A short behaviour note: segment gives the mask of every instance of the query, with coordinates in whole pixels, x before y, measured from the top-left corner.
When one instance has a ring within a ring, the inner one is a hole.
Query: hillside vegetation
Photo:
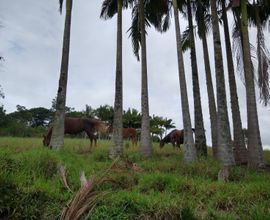
[[[182,151],[178,149],[173,149],[171,145],[166,145],[162,150],[156,143],[152,158],[146,159],[139,154],[137,147],[132,147],[126,141],[125,146],[125,153],[129,160],[137,164],[142,169],[141,173],[130,170],[112,170],[108,176],[114,181],[105,182],[97,190],[101,192],[106,191],[106,195],[100,198],[88,218],[93,219],[230,219],[270,219],[270,176],[268,171],[257,173],[244,167],[235,167],[231,169],[229,182],[218,182],[216,177],[221,166],[210,157],[205,160],[201,160],[189,166],[185,165],[182,160]],[[53,151],[43,147],[40,138],[2,138],[0,140],[0,219],[5,216],[9,219],[56,219],[60,217],[61,211],[80,187],[80,172],[85,171],[86,176],[90,177],[94,172],[98,177],[113,163],[107,158],[109,141],[99,141],[97,146],[92,152],[88,151],[89,139],[65,139],[65,147],[59,151]],[[60,163],[66,167],[68,183],[74,193],[68,192],[61,181],[58,171]],[[270,164],[270,151],[264,152],[266,162]]]

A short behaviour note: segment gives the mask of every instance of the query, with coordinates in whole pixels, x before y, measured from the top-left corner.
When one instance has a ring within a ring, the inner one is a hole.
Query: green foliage
[[[113,123],[114,110],[112,106],[106,105],[102,105],[95,110],[95,115],[100,119],[103,121],[105,121],[111,124]]]
[[[107,182],[99,187],[100,191],[110,191],[107,195],[98,203],[90,215],[90,219],[195,219],[269,219],[270,190],[269,186],[270,178],[269,171],[258,173],[245,167],[235,167],[230,170],[229,182],[217,182],[217,175],[221,165],[212,158],[203,159],[190,165],[185,165],[182,160],[182,151],[168,146],[161,149],[156,145],[154,145],[153,157],[146,159],[140,155],[137,147],[130,147],[124,150],[129,160],[135,163],[142,168],[143,172],[134,172],[130,170],[111,170],[109,177],[112,181]],[[109,142],[105,141],[98,141],[98,147],[89,152],[88,141],[81,139],[65,138],[65,147],[59,151],[52,151],[43,147],[40,138],[5,138],[1,137],[0,145],[0,217],[8,217],[8,219],[57,219],[64,205],[69,201],[73,194],[68,192],[62,183],[58,174],[58,164],[66,166],[68,184],[75,193],[80,188],[80,171],[84,170],[88,179],[94,173],[99,176],[110,166],[111,162],[108,158]],[[265,151],[265,160],[270,161],[269,151]]]
[[[3,106],[0,105],[0,136],[32,137],[39,137],[44,135],[47,131],[53,116],[55,109],[55,105],[56,103],[55,98],[52,103],[52,108],[48,109],[41,107],[39,107],[28,109],[25,106],[17,105],[17,110],[11,113],[7,114],[6,113]],[[92,118],[96,117],[111,124],[113,123],[114,111],[113,107],[108,105],[103,105],[95,109],[88,105],[87,104],[85,110],[80,111],[76,111],[75,109],[70,107],[66,107],[66,116],[69,117],[81,118],[85,117]],[[175,127],[171,119],[169,119],[157,116],[153,116],[151,119],[151,131],[153,139],[157,143],[165,131],[169,129]],[[141,115],[138,110],[129,108],[128,110],[123,112],[123,127],[141,128]],[[84,138],[84,133],[80,134],[74,135],[71,137],[77,137]]]

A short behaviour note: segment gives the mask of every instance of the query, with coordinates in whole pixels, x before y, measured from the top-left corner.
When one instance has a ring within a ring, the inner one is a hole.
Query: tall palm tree
[[[194,115],[195,123],[195,146],[197,150],[198,155],[201,156],[207,156],[207,150],[205,133],[201,103],[200,90],[198,73],[197,60],[195,42],[193,27],[193,21],[191,5],[191,1],[187,0],[186,4],[187,4],[188,23],[189,29],[190,50],[190,54],[192,70],[192,75],[194,103],[194,109],[195,117]]]
[[[173,5],[174,12],[175,16],[176,30],[177,48],[178,58],[179,78],[180,84],[180,92],[182,104],[183,121],[185,132],[185,145],[184,160],[187,162],[191,162],[195,160],[197,156],[196,153],[196,149],[194,144],[193,133],[191,127],[191,123],[188,102],[185,74],[183,58],[182,50],[181,45],[181,39],[179,22],[178,7],[177,0],[172,1],[170,0],[162,0],[158,1],[154,0],[146,1],[145,10],[145,25],[149,27],[152,23],[158,31],[162,32],[168,30],[170,23],[170,11]],[[138,7],[133,7],[133,16],[132,25],[130,29],[130,35],[132,38],[133,48],[135,55],[139,58],[138,52],[141,33],[140,27],[138,25]]]
[[[226,95],[224,75],[223,61],[221,44],[217,11],[216,0],[211,0],[211,8],[212,22],[213,38],[215,58],[216,83],[217,91],[217,112],[218,144],[218,159],[225,165],[234,165],[235,163],[232,148],[232,144],[230,130],[228,115],[227,106]]]
[[[248,4],[248,15],[249,23],[254,25],[257,30],[257,56],[258,66],[257,70],[258,74],[258,85],[260,93],[260,100],[266,107],[270,102],[270,82],[269,78],[270,78],[269,74],[270,74],[268,70],[270,65],[270,54],[265,44],[265,39],[263,29],[267,29],[270,22],[270,2],[267,0],[256,0],[258,1],[253,0],[252,4]]]
[[[246,0],[241,0],[240,4],[241,12],[241,32],[243,48],[243,54],[244,72],[246,88],[247,111],[248,121],[248,160],[249,166],[256,168],[263,168],[265,165],[263,159],[263,153],[261,140],[259,126],[257,110],[256,99],[255,89],[254,82],[254,75],[252,71],[251,57],[249,36],[248,29],[247,2]]]
[[[115,90],[114,112],[113,129],[112,144],[110,150],[109,157],[114,158],[123,153],[123,139],[122,135],[123,121],[123,89],[122,74],[123,76],[122,69],[122,9],[128,7],[129,1],[125,0],[105,0],[102,5],[101,17],[106,19],[111,18],[117,13],[117,43],[116,66]]]
[[[177,47],[178,69],[179,75],[180,91],[182,107],[182,113],[184,129],[185,134],[184,139],[184,144],[185,148],[184,155],[184,161],[188,163],[192,162],[197,159],[195,158],[197,157],[196,153],[196,149],[194,143],[193,135],[192,132],[190,115],[189,108],[187,90],[184,65],[182,48],[181,45],[181,40],[179,20],[178,5],[177,0],[173,0],[172,2],[174,15],[175,24],[176,40]]]
[[[242,164],[247,163],[247,151],[244,140],[244,136],[242,130],[242,125],[239,104],[238,100],[237,87],[235,77],[234,66],[231,45],[228,22],[226,5],[225,1],[221,1],[222,7],[222,17],[224,30],[227,61],[228,73],[229,79],[230,95],[231,103],[231,107],[233,126],[233,133],[234,141],[233,143],[235,151],[234,156],[235,154],[235,159],[236,163],[238,163]]]
[[[132,39],[132,44],[134,53],[138,60],[140,59],[139,52],[140,46],[141,48],[141,104],[141,110],[142,118],[141,129],[141,133],[140,148],[143,155],[148,156],[152,155],[152,143],[150,133],[150,121],[149,110],[148,91],[147,68],[146,45],[146,32],[145,28],[151,26],[151,23],[158,31],[162,31],[162,26],[164,31],[165,31],[168,26],[166,23],[167,19],[164,23],[162,17],[166,8],[166,1],[160,0],[161,1],[151,0],[139,0],[134,2],[134,6],[132,12],[132,24],[129,30],[130,32],[130,36]]]
[[[152,145],[150,133],[150,120],[149,111],[148,90],[147,62],[146,49],[146,42],[145,21],[145,4],[144,0],[139,0],[139,15],[140,33],[141,33],[140,37],[141,41],[141,109],[142,117],[141,130],[140,147],[142,154],[146,156],[150,156],[152,153]]]
[[[60,73],[59,84],[57,93],[56,106],[56,110],[54,118],[52,135],[50,145],[53,149],[59,149],[64,143],[64,120],[65,116],[66,94],[67,87],[68,71],[69,60],[70,42],[71,21],[72,9],[73,0],[66,0],[66,11],[65,22],[63,42],[62,57],[61,68]],[[60,12],[62,12],[63,0],[59,0],[60,8]]]
[[[207,89],[208,99],[209,113],[210,117],[211,129],[212,149],[214,157],[217,158],[217,115],[215,98],[212,80],[210,62],[208,48],[207,38],[206,36],[209,31],[211,24],[210,26],[211,21],[209,13],[210,4],[209,6],[209,0],[198,0],[192,4],[195,12],[195,18],[197,25],[198,35],[202,41],[204,59],[205,73]],[[189,27],[182,33],[182,47],[184,51],[190,47],[190,40]]]
[[[196,16],[195,16],[198,27],[198,34],[202,41],[203,51],[204,57],[205,71],[206,81],[208,96],[208,101],[210,118],[211,128],[212,147],[213,151],[213,155],[217,158],[217,144],[218,146],[217,137],[217,115],[216,104],[213,86],[209,55],[207,39],[206,35],[208,31],[208,27],[210,22],[208,10],[209,11],[210,4],[209,6],[209,0],[198,0],[196,4],[197,5]]]

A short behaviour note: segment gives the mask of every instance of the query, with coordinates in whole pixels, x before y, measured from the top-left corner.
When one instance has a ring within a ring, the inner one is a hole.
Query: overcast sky
[[[0,0],[0,20],[2,28],[0,30],[0,54],[5,57],[5,62],[1,63],[0,70],[0,84],[3,88],[6,97],[1,101],[8,112],[15,111],[17,104],[30,108],[40,106],[50,108],[52,100],[56,96],[59,77],[64,21],[64,15],[59,15],[58,0]],[[116,56],[116,18],[104,21],[99,18],[102,0],[75,0],[73,7],[70,58],[67,99],[67,106],[73,107],[77,110],[83,110],[87,104],[95,108],[105,104],[113,105],[114,95],[115,64]],[[162,35],[156,32],[153,28],[148,30],[147,43],[148,74],[149,82],[149,97],[150,113],[172,119],[178,128],[182,128],[182,118],[176,52],[175,33],[172,19],[172,25],[169,31]],[[130,40],[126,32],[131,24],[130,10],[123,13],[123,55],[124,109],[133,108],[140,110],[140,82],[141,78],[140,65],[133,54]],[[211,144],[209,111],[201,43],[196,41],[203,113],[208,145]],[[258,101],[258,110],[262,141],[265,148],[270,146],[269,128],[270,124],[270,107],[264,108]],[[189,51],[185,53],[185,64],[187,79],[189,100],[192,122],[194,117],[192,91],[192,82]],[[243,127],[247,126],[246,118],[245,89],[243,84],[237,75],[238,91]],[[212,37],[209,37],[208,41],[210,48],[210,57],[213,72],[214,74],[214,62]],[[228,88],[227,84],[227,97],[230,120],[231,116]],[[181,22],[181,30],[183,31],[187,24],[182,17]],[[269,43],[269,31],[266,38]],[[255,34],[250,37],[255,40]],[[215,78],[213,74],[213,81],[215,86]],[[228,77],[225,72],[226,82]]]

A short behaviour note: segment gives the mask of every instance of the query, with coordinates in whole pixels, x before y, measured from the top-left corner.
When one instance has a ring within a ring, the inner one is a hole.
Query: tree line
[[[34,137],[40,137],[46,133],[51,124],[52,119],[55,112],[55,100],[53,100],[51,109],[49,109],[42,107],[37,107],[28,109],[24,106],[18,105],[16,107],[16,111],[10,113],[6,113],[2,104],[0,111],[0,136],[11,136]],[[114,111],[112,106],[106,105],[102,105],[95,109],[88,105],[86,105],[84,110],[78,111],[71,107],[66,107],[65,114],[67,117],[84,118],[96,118],[101,120],[107,123],[112,124],[114,115]],[[152,138],[156,141],[158,141],[166,134],[168,130],[176,127],[171,119],[164,118],[161,116],[157,116],[153,115],[150,119],[150,129]],[[139,111],[133,108],[129,108],[125,111],[123,111],[123,127],[128,128],[135,128],[139,130],[141,126],[141,115]]]

